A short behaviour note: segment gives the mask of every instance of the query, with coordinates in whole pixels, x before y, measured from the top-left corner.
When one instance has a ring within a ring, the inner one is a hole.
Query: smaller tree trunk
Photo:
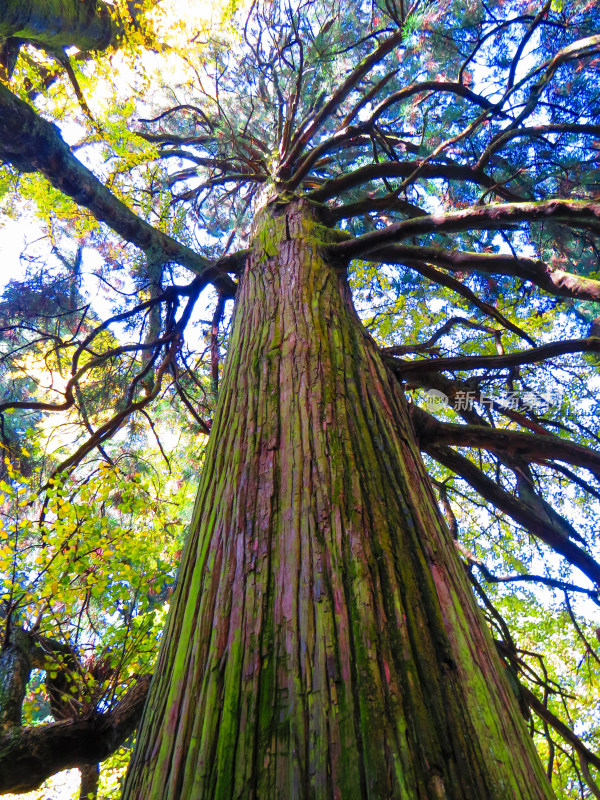
[[[32,647],[30,638],[26,631],[18,627],[12,627],[8,640],[0,650],[0,732],[5,732],[21,725],[23,703],[32,667],[31,652]]]
[[[80,767],[81,779],[79,800],[96,800],[97,796],[99,781],[99,764],[85,765]]]

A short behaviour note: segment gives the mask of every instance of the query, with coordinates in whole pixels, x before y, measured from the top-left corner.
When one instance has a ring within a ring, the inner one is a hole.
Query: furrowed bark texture
[[[13,626],[8,641],[4,643],[0,649],[0,735],[6,731],[21,725],[22,708],[32,667],[31,640],[28,634],[17,626]]]
[[[125,800],[187,800],[367,798],[402,800],[548,798],[553,796],[445,526],[440,518],[409,424],[406,405],[351,306],[344,278],[321,255],[328,235],[302,201],[279,210],[264,210],[238,297],[226,368],[177,591],[125,790]]]

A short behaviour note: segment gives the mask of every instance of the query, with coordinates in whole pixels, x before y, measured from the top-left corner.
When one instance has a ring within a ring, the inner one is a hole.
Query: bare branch
[[[279,174],[282,179],[287,178],[291,168],[305,147],[330,115],[335,111],[362,79],[366,75],[392,51],[401,44],[404,35],[404,31],[400,30],[390,36],[357,66],[341,85],[331,96],[320,111],[316,113],[298,133],[292,139],[289,152],[280,166]]]
[[[555,529],[511,494],[502,488],[469,460],[448,446],[429,443],[423,449],[436,460],[461,477],[468,483],[484,498],[554,550],[583,572],[594,584],[600,585],[600,565],[586,552],[575,545],[565,537],[559,535]]]
[[[519,582],[532,583],[538,583],[555,589],[566,590],[587,595],[590,599],[598,605],[600,605],[600,601],[599,594],[597,589],[587,589],[569,582],[540,575],[530,574],[508,575],[503,575],[499,576],[492,573],[481,560],[477,558],[471,553],[466,553],[461,547],[461,552],[467,559],[467,561],[477,567],[481,572],[485,581],[489,583],[499,584],[503,584]]]
[[[407,266],[432,281],[448,288],[465,298],[471,304],[501,324],[507,330],[512,332],[531,345],[535,347],[535,342],[527,333],[514,323],[509,320],[493,306],[479,299],[473,291],[458,280],[423,262],[413,261],[405,262]]]
[[[417,178],[433,179],[437,178],[449,181],[462,181],[476,184],[495,191],[499,196],[516,201],[523,199],[506,188],[482,171],[478,171],[467,165],[434,162],[422,163],[411,159],[411,161],[387,161],[380,163],[373,163],[327,181],[320,187],[307,194],[313,200],[319,202],[338,196],[343,192],[374,180],[397,177],[406,179],[412,176],[418,170]],[[395,239],[384,240],[376,246],[382,246]],[[408,236],[421,231],[411,231]],[[367,248],[361,252],[369,252]],[[422,218],[429,219],[429,215]]]
[[[546,721],[550,726],[556,730],[563,739],[573,746],[576,752],[581,756],[589,763],[600,769],[600,757],[587,748],[586,746],[572,730],[549,710],[527,687],[521,684],[521,689],[525,696],[527,703],[537,716]]]
[[[511,225],[529,222],[550,220],[564,223],[573,227],[578,227],[600,232],[600,202],[590,201],[553,199],[548,201],[495,204],[484,206],[472,206],[464,210],[428,215],[399,222],[382,229],[364,234],[351,240],[330,245],[328,249],[331,255],[348,259],[361,257],[408,237],[422,234],[458,232],[468,230],[490,230],[503,229]],[[419,257],[417,252],[413,250],[413,259]],[[421,256],[421,260],[427,260],[427,256]],[[519,261],[533,261],[528,259],[519,259]],[[498,256],[501,260],[508,257]]]
[[[452,271],[469,272],[473,271],[488,274],[502,274],[514,276],[531,282],[553,295],[595,302],[600,302],[600,281],[571,273],[551,267],[541,260],[500,254],[469,252],[429,246],[389,245],[361,256],[364,260],[391,263],[403,263],[412,266],[418,261],[437,265]]]
[[[395,371],[406,376],[418,373],[424,374],[434,371],[465,371],[479,369],[507,369],[526,364],[536,363],[563,355],[580,352],[600,352],[600,338],[595,336],[582,339],[573,339],[549,344],[514,353],[499,355],[462,356],[427,359],[415,361],[395,360]],[[381,352],[393,354],[389,348]]]

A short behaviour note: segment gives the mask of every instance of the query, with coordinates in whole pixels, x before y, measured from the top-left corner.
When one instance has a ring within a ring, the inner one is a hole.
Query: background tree
[[[4,289],[1,313],[2,352],[0,356],[2,392],[6,411],[2,415],[2,551],[0,555],[0,619],[2,623],[0,717],[4,734],[0,748],[0,792],[29,790],[63,767],[81,767],[80,797],[119,796],[118,778],[142,707],[165,607],[171,592],[190,488],[179,469],[197,469],[198,445],[173,469],[152,422],[150,444],[139,423],[126,413],[117,446],[98,446],[101,462],[93,457],[68,479],[60,478],[61,464],[120,408],[127,409],[132,363],[126,356],[137,347],[123,349],[95,313],[82,288],[86,270],[81,260],[90,228],[70,220],[61,203],[45,203],[34,180],[27,187],[21,181],[20,196],[38,201],[50,252],[29,250],[21,255],[27,270],[23,280],[9,280]],[[95,68],[91,54],[79,51],[72,63],[56,43],[30,44],[20,39],[15,79],[26,97],[51,96],[62,108],[71,91],[74,104],[91,125],[90,113],[79,82],[90,87],[76,63]],[[141,31],[120,29],[111,57],[134,59],[141,33],[146,45],[153,40],[147,23]],[[168,400],[154,404],[165,431],[174,415]],[[183,427],[166,449],[181,454],[190,444]],[[109,757],[99,785],[97,763]],[[80,373],[70,375],[72,363],[79,363]],[[139,291],[146,292],[146,283],[139,279]]]
[[[599,464],[595,398],[598,204],[597,177],[599,22],[595,5],[442,3],[427,5],[377,4],[365,9],[309,0],[298,5],[254,4],[240,31],[193,37],[174,80],[147,101],[134,135],[121,133],[132,106],[97,117],[77,99],[91,163],[108,154],[117,164],[99,178],[74,156],[58,131],[24,101],[32,91],[14,68],[20,97],[0,85],[0,155],[8,166],[6,188],[21,175],[35,174],[28,191],[65,247],[69,236],[101,252],[100,280],[120,292],[117,312],[90,332],[50,346],[72,356],[61,402],[8,400],[6,409],[86,409],[85,386],[95,371],[120,374],[115,411],[96,421],[59,471],[82,465],[132,419],[150,420],[152,400],[171,397],[211,436],[178,583],[125,797],[185,798],[247,796],[552,797],[521,715],[526,716],[559,796],[594,794],[596,722],[588,700],[597,688],[592,611],[600,572],[593,538]],[[187,347],[202,349],[189,335],[199,294],[210,282],[216,290],[204,372]],[[224,374],[220,369],[219,334],[226,300],[236,296]],[[543,637],[563,638],[562,652],[579,640],[583,655],[561,659],[544,650]],[[54,186],[53,211],[39,195],[38,172]],[[93,343],[111,324],[115,341],[97,351]],[[539,619],[558,607],[560,629]],[[510,600],[505,587],[539,585],[536,594],[520,587]],[[218,390],[214,422],[204,415]],[[186,286],[181,269],[197,273]]]

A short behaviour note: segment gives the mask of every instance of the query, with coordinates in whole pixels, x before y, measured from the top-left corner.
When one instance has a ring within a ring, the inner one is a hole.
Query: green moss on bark
[[[286,207],[265,209],[256,226],[254,251],[241,283],[223,382],[199,491],[195,515],[155,679],[124,795],[125,800],[306,799],[465,800],[540,800],[552,794],[436,504],[412,434],[406,404],[351,307],[344,276],[322,256],[329,235],[312,206],[298,200]]]
[[[116,32],[108,6],[100,0],[3,0],[1,8],[0,23],[0,38],[12,37],[56,47],[76,46],[81,50],[103,50],[110,44]]]

